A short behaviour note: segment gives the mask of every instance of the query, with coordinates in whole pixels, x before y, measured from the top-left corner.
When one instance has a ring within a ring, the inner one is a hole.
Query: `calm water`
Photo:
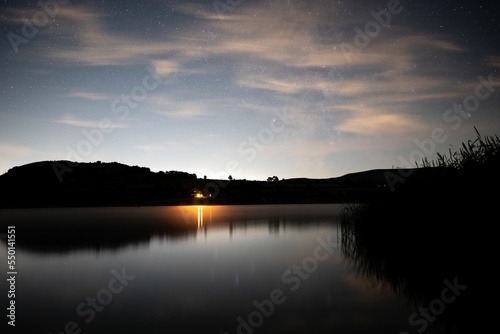
[[[341,234],[337,221],[340,205],[274,205],[270,206],[216,206],[5,210],[0,212],[1,233],[7,233],[7,225],[16,225],[16,333],[61,333],[165,333],[399,333],[404,330],[414,334],[420,326],[410,326],[408,318],[415,310],[414,304],[402,295],[396,295],[383,280],[369,279],[350,261],[346,260],[341,250]],[[5,235],[1,240],[0,259],[6,264]],[[3,279],[2,292],[5,311],[7,287]]]

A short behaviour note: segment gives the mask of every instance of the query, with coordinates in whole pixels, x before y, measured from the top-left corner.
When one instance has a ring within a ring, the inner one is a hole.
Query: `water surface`
[[[353,261],[347,260],[341,249],[341,232],[337,221],[341,205],[270,205],[266,206],[206,206],[6,210],[0,211],[0,224],[5,234],[7,225],[16,225],[17,266],[16,299],[16,329],[40,333],[78,332],[90,333],[399,333],[404,330],[414,334],[418,328],[409,324],[408,318],[415,310],[415,305],[406,296],[397,294],[384,281],[362,275]],[[6,259],[6,246],[0,247],[0,259]],[[2,285],[2,296],[7,289]]]

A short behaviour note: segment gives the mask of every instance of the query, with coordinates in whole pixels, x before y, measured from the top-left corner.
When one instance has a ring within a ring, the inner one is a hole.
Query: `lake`
[[[342,233],[338,220],[341,204],[317,205],[193,206],[0,210],[1,242],[0,257],[7,267],[6,226],[15,226],[16,248],[15,302],[16,332],[48,333],[244,333],[414,333],[430,329],[440,321],[429,321],[415,313],[419,306],[407,294],[396,290],[382,278],[367,274],[342,247]],[[8,284],[3,280],[1,293],[4,301],[2,308],[6,314]],[[444,303],[432,305],[435,311]]]

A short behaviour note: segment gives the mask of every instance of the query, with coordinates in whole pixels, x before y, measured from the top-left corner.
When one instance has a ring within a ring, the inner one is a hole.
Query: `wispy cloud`
[[[495,67],[500,68],[500,56],[489,56],[488,58],[488,62],[491,66]]]
[[[62,7],[58,15],[58,26],[49,30],[50,34],[59,36],[44,55],[52,58],[83,65],[118,65],[151,63],[159,74],[166,74],[178,71],[193,71],[182,62],[206,59],[210,57],[239,57],[235,65],[241,67],[249,63],[265,62],[283,68],[334,68],[340,66],[347,68],[372,65],[381,66],[382,70],[401,73],[413,68],[417,60],[422,58],[421,49],[448,51],[453,53],[464,52],[463,48],[448,40],[431,35],[411,33],[402,28],[395,26],[385,30],[383,42],[378,41],[360,52],[350,55],[349,61],[339,45],[349,41],[343,31],[350,25],[345,20],[341,23],[332,19],[330,15],[333,9],[327,10],[317,4],[303,4],[299,6],[286,8],[247,4],[245,8],[229,15],[218,16],[211,7],[202,7],[184,3],[178,6],[178,10],[201,19],[195,26],[170,34],[163,39],[145,39],[113,32],[105,25],[107,15],[94,11],[90,8],[83,9],[75,6]],[[277,81],[269,82],[259,82],[257,77],[256,83],[250,80],[242,81],[249,86],[257,88],[261,85],[269,84],[280,87],[283,92],[295,93],[294,84]],[[333,31],[331,36],[318,36],[315,28],[319,25]],[[76,35],[71,32],[76,29],[80,32]],[[308,12],[316,15],[303,15]],[[68,40],[73,43],[61,43]],[[336,8],[343,5],[335,4]]]
[[[197,38],[192,38],[194,32],[187,30],[189,36],[177,35],[178,40],[182,40],[182,44],[173,43],[172,48],[187,57],[193,57],[221,55],[238,55],[247,60],[263,60],[298,68],[320,68],[340,66],[351,66],[375,64],[391,64],[406,69],[412,66],[416,55],[422,56],[421,49],[444,51],[454,53],[466,51],[465,49],[452,41],[447,40],[447,36],[437,37],[433,35],[411,31],[393,24],[382,32],[384,38],[378,38],[368,47],[346,57],[346,51],[340,46],[345,43],[353,44],[353,29],[356,24],[367,23],[358,21],[359,17],[346,17],[341,20],[332,19],[332,13],[341,11],[345,5],[337,3],[329,4],[328,8],[318,3],[301,3],[296,7],[272,6],[263,6],[259,4],[246,4],[245,9],[224,16],[216,15],[211,8],[205,9],[191,5],[181,5],[179,10],[203,20],[194,29],[206,32],[205,36],[196,33]],[[318,34],[317,26],[322,26],[322,34]],[[323,32],[330,31],[328,35]]]
[[[107,18],[106,14],[97,12],[90,7],[84,8],[74,5],[68,5],[59,7],[56,18],[57,24],[51,25],[50,29],[44,29],[44,34],[53,38],[46,40],[42,47],[41,56],[46,57],[73,64],[86,66],[123,65],[151,63],[156,58],[169,50],[168,42],[160,40],[154,41],[131,37],[124,34],[116,34],[109,29],[106,24]]]
[[[0,154],[4,155],[19,156],[24,156],[29,154],[33,151],[32,150],[31,148],[25,146],[8,144],[0,143]]]
[[[93,101],[108,100],[112,99],[114,97],[109,94],[94,92],[82,91],[78,91],[80,92],[75,92],[65,95],[68,97],[84,99]]]
[[[178,71],[180,66],[178,62],[172,60],[168,60],[162,59],[164,60],[154,60],[152,61],[152,65],[156,72],[160,75],[165,75],[173,73],[177,71]]]
[[[370,136],[394,134],[402,135],[401,134],[415,133],[417,129],[418,131],[426,128],[416,120],[404,115],[398,114],[386,114],[368,115],[357,115],[343,122],[338,126],[336,128],[341,131],[359,134],[366,136]]]
[[[455,70],[453,62],[443,61],[438,66],[428,67],[429,63],[436,62],[432,55],[437,52],[453,57],[468,51],[446,36],[438,36],[393,25],[384,29],[368,47],[348,55],[341,47],[342,43],[352,43],[354,25],[364,24],[357,15],[350,19],[332,20],[333,11],[341,12],[345,5],[336,3],[328,11],[319,3],[300,2],[295,6],[264,6],[250,3],[227,15],[218,15],[210,6],[188,3],[177,4],[177,11],[197,18],[196,25],[169,34],[163,39],[145,39],[111,31],[106,22],[107,15],[90,8],[83,9],[76,6],[65,6],[58,14],[58,26],[47,33],[59,35],[59,42],[51,44],[49,57],[88,66],[143,64],[148,62],[160,76],[176,72],[198,74],[214,65],[206,59],[230,60],[235,70],[233,76],[234,84],[252,90],[263,90],[282,95],[286,104],[303,107],[304,111],[318,111],[319,105],[298,95],[314,92],[324,96],[328,91],[328,105],[320,107],[337,117],[335,123],[330,125],[334,130],[361,135],[389,134],[394,135],[422,129],[422,120],[413,118],[409,114],[414,103],[449,99],[464,96],[468,83],[456,86],[446,74]],[[147,103],[151,112],[173,119],[198,120],[211,116],[218,105],[216,98],[204,100],[195,95],[189,101],[150,94]],[[300,132],[306,136],[326,127],[323,114],[318,113],[302,120]],[[79,127],[97,127],[99,122],[78,119],[66,118],[54,122]],[[104,93],[76,92],[68,96],[96,101],[108,98]],[[243,103],[239,108],[267,109],[262,107]],[[491,57],[489,63],[498,67],[498,57]],[[318,68],[329,75],[313,75]],[[255,64],[265,69],[256,72]],[[67,39],[72,40],[69,44],[60,42]],[[78,28],[77,36],[70,32]],[[318,33],[318,25],[323,33]]]
[[[213,113],[207,108],[207,101],[196,101],[198,100],[184,102],[176,99],[167,97],[163,95],[156,95],[148,99],[148,103],[150,111],[156,114],[164,116],[168,118],[186,120],[199,120],[209,116]]]
[[[72,126],[76,127],[89,128],[99,128],[103,125],[101,125],[101,120],[97,121],[91,120],[87,120],[79,119],[72,117],[61,118],[63,119],[54,120],[53,123],[54,123]],[[121,128],[128,128],[127,124],[113,122],[109,128],[114,128],[112,129]]]

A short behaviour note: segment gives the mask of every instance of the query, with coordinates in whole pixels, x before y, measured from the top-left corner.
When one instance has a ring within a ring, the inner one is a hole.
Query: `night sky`
[[[455,1],[386,1],[295,1],[220,0],[198,1],[79,1],[57,0],[28,1],[0,0],[0,174],[15,166],[42,160],[58,160],[118,162],[148,167],[153,171],[179,170],[210,177],[266,180],[267,176],[325,178],[376,168],[407,167],[423,157],[431,158],[476,137],[474,126],[484,135],[500,134],[500,7],[495,0]]]

